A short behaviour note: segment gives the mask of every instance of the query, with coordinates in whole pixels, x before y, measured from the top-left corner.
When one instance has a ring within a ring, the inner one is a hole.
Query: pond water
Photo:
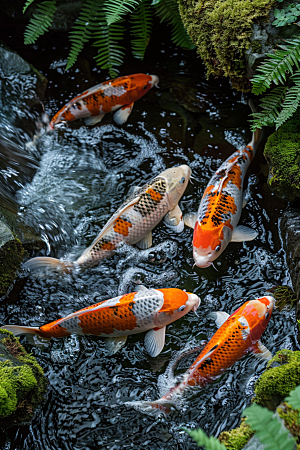
[[[0,307],[0,323],[39,326],[96,302],[135,290],[136,282],[152,288],[177,287],[196,293],[202,300],[197,316],[192,313],[167,327],[166,346],[157,358],[150,358],[144,350],[142,335],[130,336],[126,345],[114,356],[107,356],[103,340],[89,336],[58,339],[37,347],[21,340],[42,366],[49,383],[47,400],[37,413],[31,425],[9,430],[1,435],[1,448],[8,450],[51,449],[61,450],[140,449],[192,449],[197,447],[181,428],[201,427],[209,434],[216,435],[239,424],[242,409],[250,403],[254,390],[254,383],[267,365],[249,354],[205,389],[186,393],[179,411],[167,417],[151,417],[144,415],[124,403],[131,401],[158,399],[175,383],[170,367],[179,356],[203,345],[216,332],[216,325],[208,316],[209,312],[219,310],[231,313],[247,300],[264,295],[268,288],[290,282],[278,229],[281,212],[285,205],[270,192],[266,184],[266,168],[261,148],[249,169],[247,183],[248,201],[239,222],[258,230],[258,237],[252,242],[230,244],[213,267],[202,269],[193,266],[191,228],[177,235],[161,224],[154,229],[153,250],[144,252],[128,246],[121,247],[115,256],[102,262],[98,266],[74,275],[47,274],[39,278],[23,271],[16,280],[17,300],[5,302]],[[233,92],[227,82],[214,81],[207,82],[200,61],[191,53],[177,50],[161,42],[151,63],[126,64],[122,74],[142,71],[157,74],[161,81],[159,90],[153,89],[147,96],[136,103],[127,124],[116,126],[109,115],[97,126],[89,128],[77,121],[54,132],[40,136],[35,145],[26,147],[30,162],[38,166],[33,177],[22,178],[21,186],[13,190],[20,223],[32,227],[44,242],[44,249],[30,256],[46,255],[75,260],[92,241],[101,228],[134,186],[140,186],[168,167],[184,164],[191,166],[194,177],[180,203],[183,213],[196,211],[209,178],[218,167],[235,149],[248,143],[252,139],[247,120],[250,112],[247,102],[240,93]],[[105,78],[99,70],[89,72],[89,79],[84,78],[88,69],[82,68],[63,73],[62,62],[54,51],[49,53],[49,60],[34,64],[50,79],[44,105],[50,117],[76,94]],[[294,311],[275,311],[262,340],[272,353],[282,348],[297,349]],[[179,361],[176,374],[184,373],[201,350]]]

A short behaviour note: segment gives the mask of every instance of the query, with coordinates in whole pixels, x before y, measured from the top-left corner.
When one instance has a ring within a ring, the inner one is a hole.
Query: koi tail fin
[[[253,131],[252,135],[252,139],[250,143],[248,145],[252,147],[253,149],[254,154],[256,150],[262,134],[262,129],[257,128]],[[250,99],[249,98],[248,103],[249,107],[251,108],[252,114],[256,112],[257,112],[257,110],[252,100]]]
[[[125,402],[126,406],[132,407],[136,410],[150,416],[157,416],[163,413],[166,418],[174,409],[175,411],[175,406],[169,401],[168,401],[163,398],[160,399],[155,401],[141,401]]]
[[[16,325],[5,325],[0,328],[6,330],[7,330],[13,333],[15,337],[16,336],[19,336],[24,334],[28,334],[39,335],[39,333],[40,331],[38,327],[18,326]]]
[[[30,271],[34,271],[42,269],[59,270],[60,270],[66,273],[71,273],[74,268],[74,264],[72,262],[62,261],[59,260],[55,258],[49,257],[36,257],[29,260],[24,264],[25,268],[25,269],[29,269]]]

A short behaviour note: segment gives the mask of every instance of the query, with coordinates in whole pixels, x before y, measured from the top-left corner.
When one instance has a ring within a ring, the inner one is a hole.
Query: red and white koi
[[[248,301],[230,315],[224,312],[211,313],[216,319],[216,324],[220,327],[207,344],[194,362],[184,376],[180,384],[173,388],[163,397],[153,402],[133,402],[128,404],[143,412],[152,413],[159,410],[166,414],[168,414],[182,395],[185,389],[196,386],[203,388],[247,353],[252,350],[259,358],[269,360],[272,356],[268,349],[261,343],[260,338],[267,326],[271,317],[275,302],[273,297],[269,296],[265,296],[254,300]]]
[[[126,122],[131,112],[135,102],[145,95],[154,85],[158,87],[159,79],[156,75],[148,75],[140,73],[121,77],[103,82],[85,91],[71,100],[59,111],[55,114],[50,123],[50,128],[52,129],[61,122],[70,122],[79,119],[85,119],[86,125],[94,125],[102,120],[105,114],[116,111],[114,115],[114,121],[119,125]]]
[[[197,295],[174,288],[160,289],[147,289],[143,285],[139,291],[103,301],[75,312],[63,318],[39,327],[31,327],[12,325],[5,325],[1,328],[9,330],[15,335],[27,334],[36,335],[47,339],[64,337],[73,334],[106,337],[106,346],[109,354],[114,354],[125,344],[127,336],[140,333],[147,332],[145,339],[145,347],[150,356],[155,357],[162,351],[165,341],[166,326],[182,317],[192,310],[196,311],[200,304],[200,299]]]
[[[142,249],[149,248],[152,244],[152,229],[164,218],[165,223],[176,231],[180,232],[183,227],[182,213],[178,205],[178,203],[186,188],[191,175],[191,169],[186,165],[182,165],[177,167],[167,169],[161,173],[144,186],[136,189],[134,193],[128,197],[118,210],[112,216],[100,232],[94,241],[82,254],[75,262],[61,261],[55,258],[49,257],[39,257],[33,258],[25,263],[25,267],[32,270],[45,267],[52,268],[60,268],[67,272],[75,268],[79,268],[97,265],[100,260],[112,256],[120,243],[135,244]]]
[[[239,220],[241,215],[243,204],[243,182],[248,168],[255,154],[260,131],[253,132],[253,139],[244,149],[235,151],[219,168],[211,178],[201,200],[197,215],[195,214],[189,214],[184,219],[185,224],[194,228],[193,243],[193,255],[196,265],[202,268],[209,267],[213,262],[225,249],[230,242],[238,242],[256,239],[257,232],[250,228],[242,225],[237,226]]]

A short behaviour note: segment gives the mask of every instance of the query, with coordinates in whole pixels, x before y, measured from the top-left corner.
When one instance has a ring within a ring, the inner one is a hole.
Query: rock
[[[12,334],[6,330],[0,328],[0,431],[12,426],[30,422],[34,414],[35,409],[42,402],[46,392],[47,382],[42,369],[33,356],[29,355]]]
[[[286,253],[286,261],[289,269],[292,282],[295,293],[298,299],[300,295],[300,227],[300,207],[295,207],[289,206],[283,214],[280,224],[281,234],[282,234],[283,246]]]
[[[17,272],[23,259],[24,254],[24,250],[21,242],[16,238],[14,236],[10,229],[2,222],[0,220],[0,297],[5,296],[9,288],[13,283]]]
[[[300,351],[280,350],[275,355],[268,363],[267,368],[255,384],[255,396],[253,400],[254,402],[266,407],[271,410],[275,411],[276,408],[288,394],[300,384]]]

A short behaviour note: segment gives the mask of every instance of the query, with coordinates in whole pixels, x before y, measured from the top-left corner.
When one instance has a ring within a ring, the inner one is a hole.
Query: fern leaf
[[[129,12],[131,12],[138,6],[141,1],[142,0],[107,0],[104,4],[104,9],[106,13],[106,16],[107,24],[110,25],[120,20],[123,16]]]
[[[23,8],[23,14],[24,14],[26,10],[31,4],[31,2],[32,4],[34,0],[27,0]]]
[[[293,409],[297,409],[300,410],[300,386],[297,386],[294,390],[290,392],[289,396],[285,398],[285,400]]]
[[[93,37],[97,40],[93,44],[93,46],[98,47],[98,53],[95,59],[98,65],[103,69],[108,69],[109,73],[112,78],[118,76],[118,71],[116,67],[121,65],[123,62],[125,54],[125,48],[116,43],[122,41],[123,37],[124,37],[125,29],[120,23],[116,24],[108,25],[104,21],[94,33]]]
[[[274,54],[267,54],[268,59],[256,70],[261,73],[255,75],[252,80],[253,87],[252,92],[257,95],[266,91],[274,81],[275,84],[283,84],[286,80],[287,74],[293,74],[294,66],[299,70],[300,54],[300,38],[295,38],[292,40],[287,40],[285,45],[279,45],[280,50],[276,50]]]
[[[37,8],[37,13],[33,15],[28,24],[25,30],[24,37],[24,44],[32,44],[36,42],[37,38],[45,33],[49,28],[53,20],[53,17],[55,13],[57,8],[56,4],[56,0],[48,0],[50,1],[45,1],[40,4]]]
[[[131,34],[133,38],[131,42],[132,48],[132,52],[135,57],[143,60],[146,48],[149,42],[151,34],[152,26],[152,10],[150,6],[150,0],[143,0],[136,10],[132,13],[130,17],[131,29]]]
[[[102,5],[100,1],[94,0],[87,0],[83,5],[78,17],[73,26],[72,30],[69,34],[69,39],[72,45],[69,53],[67,62],[66,69],[67,70],[75,63],[79,54],[82,50],[85,43],[89,41],[97,24],[97,19],[101,10]]]
[[[293,115],[299,106],[300,102],[300,86],[296,85],[287,90],[283,105],[282,104],[282,109],[275,121],[276,125],[276,130]]]
[[[260,105],[262,112],[258,112],[251,114],[252,118],[251,130],[254,131],[258,128],[262,128],[264,126],[273,126],[277,119],[287,87],[283,86],[278,86],[271,91],[262,98]]]
[[[206,450],[226,450],[226,447],[215,438],[213,436],[209,437],[206,434],[202,429],[192,430],[184,429],[194,440],[197,444],[199,446],[205,446]]]
[[[156,13],[162,22],[167,22],[172,25],[172,33],[171,38],[174,43],[179,46],[185,48],[191,49],[196,48],[192,42],[190,37],[184,27],[179,13],[178,4],[176,0],[163,0],[155,5]]]
[[[256,436],[265,447],[266,450],[292,450],[296,444],[295,438],[289,437],[289,430],[284,429],[282,424],[277,419],[271,411],[256,404],[254,404],[244,410],[242,414],[247,417],[246,421],[256,433]]]

